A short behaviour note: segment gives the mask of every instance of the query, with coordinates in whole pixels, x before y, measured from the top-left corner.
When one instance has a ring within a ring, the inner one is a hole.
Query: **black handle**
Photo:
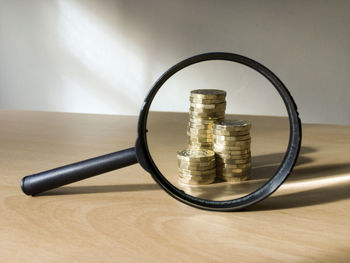
[[[21,182],[21,187],[24,193],[28,195],[33,195],[52,189],[81,180],[127,166],[137,163],[136,152],[134,147],[128,149],[108,154],[90,159],[42,172],[24,177]]]

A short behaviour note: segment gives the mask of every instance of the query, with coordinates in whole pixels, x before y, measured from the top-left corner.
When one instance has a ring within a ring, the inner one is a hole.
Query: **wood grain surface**
[[[128,167],[53,190],[35,197],[26,196],[21,191],[19,184],[23,176],[133,146],[136,136],[137,117],[0,110],[0,262],[350,262],[350,126],[303,125],[303,146],[298,163],[290,177],[277,192],[265,200],[243,211],[225,213],[204,211],[187,206],[173,199],[156,185],[149,174],[138,165]],[[255,124],[252,136],[256,141],[252,149],[253,159],[257,175],[272,171],[283,156],[283,150],[286,146],[285,127],[287,121],[283,118],[244,116]],[[182,126],[177,124],[184,121],[184,114],[173,114],[170,119],[165,113],[155,114],[150,121],[157,131],[162,122],[175,133],[165,133],[163,138],[154,142],[154,158],[163,159],[161,152],[169,147],[181,147],[174,142],[183,135]]]

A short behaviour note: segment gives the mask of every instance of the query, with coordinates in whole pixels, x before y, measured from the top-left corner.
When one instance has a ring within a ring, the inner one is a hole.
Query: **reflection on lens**
[[[190,89],[190,87],[198,87],[202,85],[194,85],[193,81],[184,81],[185,78],[174,76],[159,90],[152,103],[147,122],[147,141],[149,150],[153,160],[158,169],[169,182],[186,193],[201,199],[217,201],[231,200],[247,195],[263,186],[274,174],[278,169],[287,147],[289,132],[289,125],[288,118],[245,115],[235,115],[227,114],[227,109],[232,109],[232,105],[242,100],[244,94],[238,96],[234,86],[227,89]],[[276,91],[267,84],[267,91],[262,88],[265,97],[270,96],[266,101],[270,108],[271,102],[279,102],[283,107],[283,101],[279,99]],[[248,86],[247,93],[252,94],[250,100],[260,101],[259,95],[250,91]],[[199,78],[203,80],[214,76],[201,73]],[[182,109],[187,107],[187,112],[176,110],[176,105],[182,105]],[[225,83],[232,82],[226,70],[222,70],[228,78]],[[216,79],[219,84],[224,77],[219,74]],[[188,82],[192,85],[183,85]]]

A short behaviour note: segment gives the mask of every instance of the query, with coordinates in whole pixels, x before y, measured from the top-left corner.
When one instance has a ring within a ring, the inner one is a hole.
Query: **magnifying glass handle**
[[[24,177],[21,182],[21,187],[23,192],[28,195],[33,195],[52,189],[81,180],[127,166],[137,163],[135,147],[116,152],[93,158],[46,171]]]

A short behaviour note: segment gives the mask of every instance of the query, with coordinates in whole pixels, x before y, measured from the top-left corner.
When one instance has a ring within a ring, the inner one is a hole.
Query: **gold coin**
[[[198,117],[191,118],[191,117],[190,115],[189,122],[193,124],[208,125],[212,125],[217,121],[219,120],[217,119],[210,119],[196,118]]]
[[[248,179],[250,177],[250,173],[244,174],[236,174],[226,173],[222,173],[224,174],[219,174],[217,177],[224,179],[224,180],[229,179],[234,180],[234,178],[240,178],[241,181],[244,180]]]
[[[215,157],[212,157],[212,159],[202,160],[194,160],[184,159],[178,158],[178,165],[187,165],[199,167],[200,166],[215,166],[216,162],[216,161]]]
[[[185,178],[192,178],[198,180],[208,179],[216,176],[216,169],[214,168],[212,173],[203,174],[199,173],[191,173],[183,172],[179,171],[178,173],[178,177]],[[198,172],[203,172],[201,171],[195,171]]]
[[[221,130],[215,129],[213,128],[212,130],[213,134],[220,136],[241,136],[248,135],[250,134],[248,130],[246,131],[235,131]]]
[[[244,141],[249,140],[251,139],[250,135],[234,136],[225,136],[217,135],[213,134],[213,138],[220,143],[220,142],[233,141]]]
[[[217,173],[218,175],[222,175],[227,177],[230,176],[239,176],[250,175],[251,170],[250,168],[246,169],[238,169],[240,168],[229,170],[231,169],[220,170],[218,167],[217,169]],[[237,171],[234,171],[235,170]]]
[[[229,164],[223,163],[219,163],[215,166],[218,168],[243,168],[241,169],[246,168],[251,168],[251,163],[241,164]]]
[[[204,180],[199,180],[201,181],[191,179],[187,179],[181,178],[179,176],[179,182],[180,184],[191,185],[204,185],[209,184],[215,181],[215,177],[210,179]]]
[[[203,139],[206,140],[210,139],[211,142],[213,142],[212,135],[209,133],[204,133],[206,134],[200,133],[195,133],[187,132],[187,135],[194,139],[199,139],[199,140]]]
[[[214,99],[225,98],[226,96],[226,91],[222,90],[214,89],[199,89],[195,90],[192,90],[190,93],[190,97],[194,98],[209,99]]]
[[[216,168],[214,166],[214,168],[207,170],[190,170],[179,168],[179,173],[183,175],[189,175],[196,176],[194,175],[200,176],[211,175],[216,172]]]
[[[204,150],[185,149],[187,150],[178,151],[177,153],[177,157],[180,159],[192,161],[198,160],[199,161],[204,161],[213,159],[213,156],[216,154],[213,152],[214,151],[202,149]]]
[[[213,141],[214,141],[216,145],[229,146],[229,147],[240,146],[245,146],[247,147],[251,145],[251,141],[250,139],[242,141],[227,141],[219,140],[213,137],[216,135],[212,135]]]
[[[204,179],[208,179],[216,176],[217,170],[216,172],[216,168],[215,168],[211,170],[213,170],[213,172],[209,173],[199,173],[205,171],[196,171],[189,173],[191,172],[183,172],[179,170],[178,173],[178,177],[187,178],[191,178],[199,180]]]
[[[213,150],[211,149],[213,145],[213,143],[211,142],[204,142],[188,141],[188,142],[190,146],[190,148],[206,147],[210,147],[210,150]]]
[[[219,156],[217,156],[216,160],[217,164],[244,164],[251,163],[251,158],[241,159],[232,159],[222,158]]]
[[[212,132],[212,125],[207,125],[195,124],[189,123],[187,127],[191,129],[204,130],[208,130]]]
[[[216,162],[207,162],[209,163],[204,162],[202,163],[195,164],[193,163],[178,163],[178,168],[181,169],[188,170],[199,171],[203,171],[213,169],[216,167]],[[221,166],[221,167],[226,168],[225,166]]]
[[[224,117],[224,113],[219,113],[221,114],[217,113],[207,114],[193,114],[191,111],[189,114],[190,118],[199,118],[203,120],[213,120],[215,121],[219,119],[223,119]]]
[[[211,141],[212,142],[213,142],[212,135],[209,133],[201,133],[187,132],[187,135],[191,137],[191,138],[198,139],[210,139]]]
[[[191,108],[208,109],[212,109],[214,110],[220,108],[226,108],[226,102],[224,102],[209,104],[197,103],[191,102],[190,105]]]
[[[220,121],[216,123],[215,122],[214,129],[219,129],[237,131],[241,131],[250,130],[252,124],[244,120],[226,120],[228,119]]]
[[[227,182],[238,182],[245,181],[249,178],[248,174],[247,176],[235,177],[224,177],[226,176],[218,177],[221,179]]]
[[[219,171],[221,173],[228,173],[239,174],[243,174],[249,172],[250,172],[251,168],[250,167],[244,168],[227,168],[217,167],[217,171]]]
[[[211,142],[213,142],[213,139],[211,134],[209,133],[198,133],[190,132],[186,132],[188,136],[190,139],[199,140],[206,140],[210,139]]]
[[[233,164],[221,162],[220,161],[216,161],[216,167],[221,168],[250,168],[252,167],[252,163],[251,162],[243,163],[237,163]]]
[[[210,99],[206,98],[202,98],[194,97],[190,96],[190,103],[199,104],[216,104],[225,103],[226,101],[226,99],[222,97],[220,98],[214,98]]]
[[[215,179],[216,175],[215,174],[210,177],[200,178],[202,177],[187,177],[179,176],[178,178],[179,182],[189,184],[207,184],[213,182]]]
[[[241,150],[235,150],[237,151],[229,150],[218,150],[215,148],[213,148],[214,152],[218,154],[231,155],[235,155],[250,154],[250,150],[249,149]]]
[[[213,149],[215,151],[219,151],[217,152],[224,151],[235,151],[246,150],[250,150],[250,145],[243,145],[235,146],[231,146],[215,143],[214,142]]]
[[[225,108],[219,109],[204,109],[194,108],[190,108],[189,110],[189,114],[198,116],[197,115],[204,116],[208,115],[211,116],[215,114],[219,115],[223,115],[225,112]]]
[[[211,145],[213,145],[213,141],[211,137],[200,136],[196,135],[187,134],[188,136],[188,144],[189,142],[200,143],[211,143]]]
[[[216,116],[221,116],[225,114],[225,109],[209,110],[194,109],[190,109],[189,112],[190,117],[193,116],[197,117],[197,118],[201,117]]]
[[[236,160],[249,158],[251,157],[250,153],[244,154],[233,155],[229,154],[216,153],[216,155],[224,159],[231,159]]]
[[[212,137],[209,135],[203,135],[187,133],[187,134],[189,138],[189,140],[196,142],[209,142],[213,143]]]
[[[210,129],[200,129],[188,127],[187,129],[187,133],[188,132],[196,134],[210,134],[211,136],[212,132]]]
[[[203,148],[207,149],[212,150],[212,143],[210,142],[193,142],[189,141],[188,143],[189,145],[189,149],[196,149],[200,148],[199,149]]]
[[[189,111],[197,112],[201,113],[199,112],[221,112],[225,110],[225,105],[221,105],[215,108],[206,108],[194,107],[190,106]]]
[[[202,164],[204,165],[198,164],[190,164],[182,163],[178,164],[178,166],[180,169],[191,170],[200,171],[212,169],[216,167],[216,162],[211,163],[209,165],[206,163]]]
[[[227,103],[225,99],[221,100],[200,100],[192,98],[190,98],[190,106],[194,107],[211,108],[217,108],[209,105],[220,105],[224,104],[227,105]],[[203,106],[200,106],[201,105]]]

